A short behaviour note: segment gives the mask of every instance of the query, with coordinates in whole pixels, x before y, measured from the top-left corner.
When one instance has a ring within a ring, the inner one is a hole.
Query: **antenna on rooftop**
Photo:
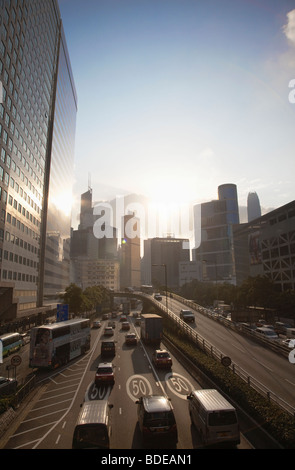
[[[88,173],[88,189],[90,192],[91,188],[91,175],[92,174]]]

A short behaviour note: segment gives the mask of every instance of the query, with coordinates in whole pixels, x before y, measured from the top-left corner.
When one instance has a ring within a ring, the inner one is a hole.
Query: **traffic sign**
[[[57,304],[57,322],[59,322],[68,320],[69,316],[69,305],[67,304]]]
[[[15,366],[19,366],[21,364],[22,360],[21,356],[17,355],[16,355],[12,357],[11,360],[11,365],[17,367]]]

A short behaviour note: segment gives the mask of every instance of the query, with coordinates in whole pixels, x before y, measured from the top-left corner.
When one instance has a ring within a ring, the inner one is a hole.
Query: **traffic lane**
[[[211,344],[215,346],[224,355],[230,356],[232,360],[251,376],[261,383],[268,389],[295,407],[295,394],[294,365],[289,362],[287,358],[282,357],[271,350],[248,337],[239,334],[216,321],[206,317],[196,311],[196,325],[194,329]],[[177,315],[182,305],[182,304],[174,300],[173,307],[174,311]]]
[[[47,383],[41,388],[42,392],[36,401],[33,400],[33,406],[32,406],[16,431],[10,438],[5,448],[54,448],[56,441],[54,429],[67,414],[70,409],[76,404],[76,398],[80,405],[82,397],[85,393],[84,384],[88,384],[93,377],[93,373],[90,369],[89,365],[93,360],[93,355],[97,355],[97,349],[99,342],[99,336],[93,337],[93,350],[86,355],[79,358],[71,363],[67,366],[58,370],[53,373],[43,372],[46,378]],[[71,429],[74,429],[74,423],[71,423]],[[59,444],[58,448],[64,448]],[[77,399],[79,393],[79,398]]]

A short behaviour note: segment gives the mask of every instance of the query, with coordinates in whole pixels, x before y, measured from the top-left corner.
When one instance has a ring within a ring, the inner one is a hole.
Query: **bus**
[[[90,349],[90,319],[74,319],[36,327],[31,330],[29,365],[32,368],[47,368],[54,369],[67,363],[74,358],[86,352]]]
[[[153,286],[151,285],[141,285],[141,292],[144,293],[149,294],[153,294]]]
[[[10,333],[0,336],[0,341],[2,345],[2,356],[5,357],[12,353],[20,350],[24,343],[22,338],[20,334],[18,333]]]

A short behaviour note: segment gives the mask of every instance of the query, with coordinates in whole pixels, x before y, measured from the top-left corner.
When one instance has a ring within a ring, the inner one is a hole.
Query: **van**
[[[116,352],[115,343],[115,341],[111,340],[101,341],[101,355],[102,357],[107,356],[114,356]]]
[[[205,389],[203,390],[196,390],[190,393],[187,397],[189,401],[189,412],[192,424],[196,427],[200,435],[201,439],[203,445],[211,445],[223,443],[230,443],[237,446],[240,442],[240,434],[237,413],[235,408],[215,389]]]
[[[278,340],[279,338],[278,334],[272,329],[270,329],[266,327],[260,327],[255,330],[255,331],[258,335],[266,339],[271,340]]]
[[[110,444],[111,427],[110,418],[110,409],[114,406],[109,404],[107,400],[92,400],[84,403],[78,417],[74,431],[72,445],[72,449],[110,449]]]
[[[288,328],[292,328],[292,326],[290,324],[282,322],[276,321],[274,327],[275,331],[277,334],[281,334],[286,335],[286,331]]]
[[[167,443],[174,448],[178,441],[178,433],[173,408],[169,398],[164,396],[152,395],[150,396],[144,396],[137,400],[138,410],[137,409],[139,428],[142,434],[142,438],[144,446],[152,444],[156,444],[158,447],[163,441],[167,447]]]

